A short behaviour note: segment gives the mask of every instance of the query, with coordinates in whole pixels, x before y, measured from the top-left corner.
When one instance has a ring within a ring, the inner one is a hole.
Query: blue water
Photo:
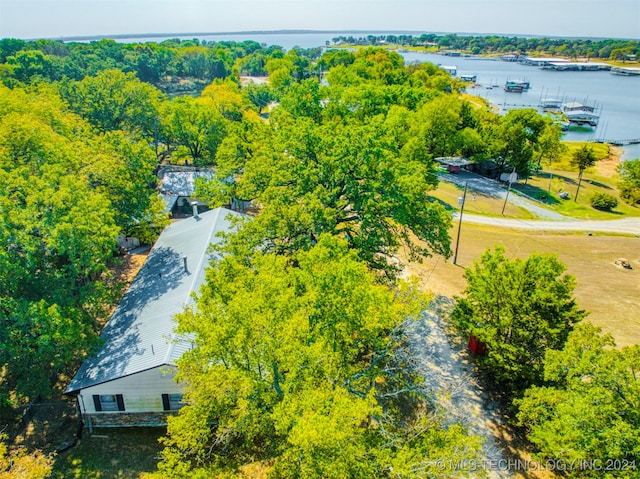
[[[574,101],[595,105],[600,116],[598,127],[592,130],[567,132],[563,138],[568,141],[584,141],[596,139],[622,140],[640,138],[640,76],[628,77],[614,75],[606,71],[598,72],[560,72],[541,69],[516,63],[477,57],[450,57],[436,54],[413,52],[402,52],[406,62],[431,62],[437,64],[456,66],[458,74],[476,74],[479,87],[470,88],[468,92],[486,99],[500,108],[502,113],[512,108],[536,107],[542,98],[557,98],[567,102]],[[215,41],[237,41],[252,40],[269,45],[279,45],[286,49],[296,46],[307,48],[324,46],[338,36],[366,37],[368,33],[327,32],[323,33],[252,33],[199,36],[200,40]],[[530,81],[531,89],[522,93],[504,93],[503,88],[506,81],[517,79]],[[626,145],[624,149],[623,159],[640,158],[640,145]],[[122,42],[159,42],[166,38],[145,38],[117,39]],[[194,36],[173,36],[185,40]]]
[[[462,74],[476,74],[479,87],[469,88],[468,93],[484,98],[500,108],[501,113],[513,108],[536,107],[542,98],[556,98],[568,102],[574,101],[595,106],[600,118],[597,128],[580,131],[569,131],[563,136],[566,141],[584,141],[596,139],[622,140],[640,138],[640,76],[630,77],[614,75],[607,71],[583,72],[543,70],[534,66],[523,65],[518,63],[474,57],[450,57],[441,55],[415,52],[402,52],[407,63],[428,61],[436,64],[456,66],[458,76]],[[509,93],[502,91],[506,81],[516,79],[530,81],[531,89],[521,93]],[[623,159],[640,158],[640,145],[626,145],[624,149]]]

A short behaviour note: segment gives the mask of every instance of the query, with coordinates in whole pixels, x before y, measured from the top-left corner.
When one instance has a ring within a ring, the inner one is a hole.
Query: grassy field
[[[588,320],[613,335],[618,346],[640,344],[640,316],[638,312],[638,299],[640,295],[640,238],[632,237],[579,234],[538,234],[515,232],[464,223],[461,234],[457,265],[439,258],[431,258],[419,263],[410,263],[409,271],[419,277],[424,288],[437,294],[452,296],[461,294],[467,284],[463,276],[465,268],[472,267],[474,261],[488,248],[503,245],[508,256],[524,258],[535,252],[556,254],[567,267],[567,272],[575,276],[577,281],[575,296],[580,307],[589,312]],[[621,257],[629,259],[634,269],[624,269],[614,264],[615,259]],[[450,233],[452,237],[456,232],[454,227]]]
[[[589,144],[599,161],[594,167],[586,169],[578,192],[578,172],[570,163],[571,156],[575,150],[581,147],[584,143],[570,143],[566,143],[568,150],[561,160],[553,164],[553,167],[546,167],[538,174],[533,175],[526,184],[519,184],[514,188],[530,197],[537,199],[559,213],[576,218],[602,220],[619,218],[623,216],[640,216],[640,209],[630,206],[620,199],[617,187],[618,178],[617,169],[619,163],[620,149],[602,144]],[[611,211],[601,211],[591,207],[590,200],[595,193],[606,193],[618,198],[618,206]],[[558,196],[561,191],[569,193],[569,199],[563,200]],[[579,200],[575,201],[576,192]]]
[[[566,143],[568,150],[562,159],[550,167],[545,167],[540,173],[532,175],[526,183],[522,182],[513,185],[512,194],[518,194],[533,200],[538,204],[565,216],[585,220],[602,220],[619,219],[625,216],[640,217],[640,208],[630,206],[620,199],[617,187],[618,178],[617,169],[620,153],[619,149],[613,148],[609,149],[608,145],[590,144],[599,160],[596,166],[585,170],[576,202],[575,197],[578,186],[578,173],[570,164],[571,154],[584,143]],[[501,216],[504,200],[476,192],[470,192],[465,203],[465,212],[488,216]],[[463,191],[462,187],[441,180],[436,191],[431,192],[431,196],[437,199],[449,209],[458,209],[457,202]],[[603,211],[593,208],[589,202],[594,193],[608,193],[618,199],[618,206],[610,211]],[[524,219],[533,219],[534,215],[524,209],[508,202],[504,215],[511,218]],[[559,195],[561,191],[569,194],[568,199],[562,199]]]
[[[581,308],[589,312],[588,320],[612,334],[619,346],[640,344],[640,316],[637,311],[640,295],[640,238],[611,235],[590,235],[586,233],[566,234],[546,234],[542,232],[518,232],[465,223],[462,228],[457,266],[440,258],[428,259],[421,264],[413,263],[409,269],[420,278],[424,287],[438,294],[452,296],[461,294],[467,284],[462,275],[486,249],[502,244],[509,256],[524,258],[533,252],[554,253],[567,265],[567,271],[576,277],[577,285],[575,295]],[[546,201],[540,203],[566,216],[592,220],[616,219],[628,216],[640,216],[640,210],[622,202],[611,212],[598,211],[590,206],[589,199],[594,192],[605,192],[618,197],[616,186],[620,151],[607,145],[590,145],[600,160],[594,167],[585,171],[577,202],[573,200],[577,186],[577,171],[571,171],[570,156],[583,143],[567,143],[568,151],[553,169],[546,169],[539,175],[530,178],[527,185],[518,185],[517,190],[533,198],[547,195]],[[496,216],[500,214],[503,204],[503,200],[476,194],[476,201],[470,201],[468,194],[464,212]],[[450,208],[457,208],[457,199],[462,193],[460,187],[442,181],[433,195]],[[532,217],[529,213],[514,205],[507,205],[505,216],[524,219]],[[616,266],[613,261],[618,258],[627,258],[634,268],[630,270]],[[556,195],[559,190],[570,192],[570,199],[562,200]],[[449,233],[453,239],[457,232],[457,223]],[[548,194],[550,180],[552,196]]]

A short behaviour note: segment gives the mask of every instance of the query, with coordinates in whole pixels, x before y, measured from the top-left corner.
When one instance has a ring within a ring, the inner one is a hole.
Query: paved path
[[[602,232],[640,235],[640,218],[636,217],[625,218],[617,220],[578,220],[564,216],[541,206],[535,202],[512,192],[509,196],[509,203],[516,204],[542,219],[538,220],[527,220],[476,215],[465,213],[463,217],[463,221],[515,229],[551,231],[571,231]],[[440,174],[439,178],[444,181],[451,182],[462,187],[468,182],[469,189],[495,198],[504,199],[506,195],[506,188],[498,182],[470,172],[462,171],[458,174]],[[455,212],[453,217],[458,219],[459,213]]]
[[[464,213],[463,218],[463,222],[467,222],[491,225],[512,229],[535,230],[552,232],[557,231],[574,231],[597,232],[640,235],[640,218],[628,218],[617,220],[604,220],[600,221],[588,220],[580,220],[568,219],[564,221],[530,220],[490,217]],[[454,213],[454,218],[458,218],[460,213]]]
[[[410,349],[417,361],[420,373],[425,379],[426,387],[436,395],[438,404],[445,412],[450,423],[460,423],[468,427],[470,433],[482,437],[485,441],[481,452],[482,462],[475,464],[468,464],[467,468],[484,469],[490,479],[513,477],[507,470],[501,470],[500,465],[504,467],[505,459],[495,438],[494,428],[501,423],[497,405],[489,401],[481,389],[472,371],[464,345],[452,345],[446,334],[446,327],[442,318],[453,306],[453,299],[440,296],[431,303],[419,320],[410,323],[407,330]]]

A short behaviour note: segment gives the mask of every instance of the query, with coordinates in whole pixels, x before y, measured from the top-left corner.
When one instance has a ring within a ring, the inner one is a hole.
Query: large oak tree
[[[198,296],[197,307],[178,315],[178,331],[193,338],[194,347],[178,361],[178,378],[186,389],[186,404],[175,418],[171,416],[160,471],[170,477],[208,477],[224,473],[237,473],[249,464],[258,463],[274,477],[336,478],[341,477],[413,477],[437,472],[436,458],[471,458],[476,453],[479,439],[468,436],[459,425],[445,425],[436,412],[427,407],[426,396],[405,350],[401,324],[414,318],[425,304],[411,285],[403,284],[397,290],[380,284],[342,240],[324,234],[316,246],[291,258],[272,254],[255,254],[249,262],[234,255],[218,261],[207,273],[207,282]]]

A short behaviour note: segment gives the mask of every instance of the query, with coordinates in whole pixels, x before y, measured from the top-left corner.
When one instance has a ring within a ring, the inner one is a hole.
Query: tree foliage
[[[53,89],[44,85],[29,90],[0,88],[0,181],[4,187],[0,191],[0,359],[2,373],[0,401],[6,407],[9,397],[18,402],[40,395],[49,396],[51,381],[91,350],[96,341],[95,321],[105,315],[104,303],[107,292],[101,283],[114,252],[118,233],[131,231],[148,221],[162,227],[162,217],[157,210],[157,195],[151,184],[154,156],[147,145],[130,141],[121,132],[96,137],[87,123],[69,111]]]
[[[260,136],[258,142],[243,146],[244,159],[234,155],[235,166],[231,164],[220,177],[225,178],[234,171],[242,172],[233,186],[235,196],[251,200],[263,206],[260,215],[245,226],[232,247],[251,248],[261,244],[272,252],[287,253],[311,246],[322,233],[330,233],[345,238],[371,266],[393,271],[384,256],[394,252],[401,243],[407,245],[415,256],[428,255],[432,251],[445,255],[450,254],[448,231],[450,216],[441,206],[428,198],[427,193],[436,183],[434,168],[425,158],[402,158],[394,144],[379,133],[385,129],[379,118],[366,125],[333,125],[319,126],[309,119],[290,120],[285,116],[279,122],[276,129],[268,132],[268,141]],[[426,243],[420,244],[414,241],[413,234]]]
[[[632,205],[640,205],[640,159],[626,160],[619,165],[618,170],[620,177],[620,195],[623,200]]]
[[[126,74],[119,70],[106,70],[93,77],[87,77],[78,82],[72,82],[62,83],[60,88],[62,96],[70,105],[71,109],[86,119],[100,131],[105,132],[122,130],[148,140],[154,140],[157,135],[159,119],[159,106],[164,96],[155,88],[138,80],[132,73]]]
[[[43,479],[48,478],[52,470],[52,466],[53,460],[45,456],[39,451],[29,453],[23,448],[19,448],[10,450],[5,443],[7,436],[0,433],[0,479]]]
[[[464,272],[467,283],[463,298],[459,298],[453,313],[453,320],[459,330],[478,339],[487,345],[487,355],[479,358],[481,364],[504,390],[515,392],[522,391],[530,385],[540,383],[543,377],[543,368],[545,353],[548,349],[558,349],[562,347],[574,325],[585,316],[571,296],[576,282],[571,275],[564,274],[565,267],[555,256],[535,253],[525,260],[507,258],[503,247],[498,247],[493,251],[487,250],[473,266]]]
[[[598,160],[594,153],[592,148],[589,147],[585,144],[580,148],[574,151],[571,158],[571,164],[578,169],[579,173],[579,180],[574,201],[577,201],[578,196],[584,171],[588,168],[594,166]]]
[[[178,316],[178,331],[193,336],[195,347],[180,358],[178,379],[185,385],[187,404],[176,417],[170,418],[161,471],[171,477],[196,477],[238,471],[243,465],[257,461],[269,468],[273,477],[383,477],[392,469],[397,477],[413,477],[416,470],[430,470],[429,461],[445,453],[460,457],[473,457],[477,443],[458,426],[445,427],[434,412],[428,413],[418,379],[402,354],[403,338],[399,325],[415,316],[425,304],[412,286],[402,285],[395,291],[380,284],[342,240],[324,234],[316,246],[291,258],[270,254],[256,254],[250,259],[230,255],[216,263],[207,273],[207,282],[198,296],[197,307]]]
[[[205,97],[201,98],[179,97],[167,105],[167,109],[163,121],[163,128],[166,144],[176,148],[173,154],[174,162],[185,158],[196,166],[214,165],[217,149],[225,135],[226,123],[222,115],[214,106],[212,99]]]
[[[640,346],[616,349],[611,335],[602,335],[600,330],[589,324],[579,324],[570,335],[564,349],[548,350],[544,365],[544,373],[547,385],[533,387],[527,391],[522,399],[515,401],[518,408],[518,422],[527,428],[529,440],[539,448],[539,459],[561,460],[576,466],[568,472],[570,477],[588,477],[625,478],[638,477],[638,464],[640,457]]]

